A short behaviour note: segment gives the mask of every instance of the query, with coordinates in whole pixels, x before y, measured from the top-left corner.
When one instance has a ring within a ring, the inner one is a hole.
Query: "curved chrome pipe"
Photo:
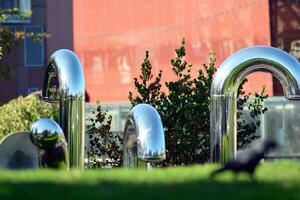
[[[35,145],[31,142],[29,135],[29,132],[16,132],[8,135],[3,138],[0,142],[0,168],[9,169],[37,169],[39,168],[38,159],[38,150]]]
[[[129,114],[125,125],[124,136],[124,166],[128,168],[147,167],[145,168],[151,169],[152,163],[159,162],[165,160],[166,156],[165,151],[165,141],[162,123],[159,115],[155,108],[154,108],[148,104],[142,103],[144,104],[139,104],[133,107]]]
[[[83,70],[82,69],[81,64],[76,54],[69,50],[65,49],[61,49],[52,54],[46,69],[46,73],[44,78],[43,93],[43,99],[52,102],[59,102],[59,123],[65,135],[67,141],[70,160],[70,167],[82,169],[84,168],[84,111],[85,91]]]
[[[63,132],[59,125],[55,121],[48,119],[41,119],[32,124],[29,135],[33,144],[37,147],[38,151],[37,157],[38,157],[39,168],[46,168],[65,169],[69,169],[69,160],[67,148],[67,143],[64,136]]]
[[[262,46],[255,46],[253,47],[243,49],[235,53],[225,60],[218,70],[213,80],[211,88],[211,104],[210,127],[210,137],[211,159],[212,161],[225,163],[230,159],[236,157],[237,145],[236,111],[237,93],[239,85],[244,78],[251,73],[256,72],[268,72],[275,76],[279,80],[283,87],[284,93],[286,98],[289,99],[300,100],[300,65],[297,60],[287,53],[277,48]]]

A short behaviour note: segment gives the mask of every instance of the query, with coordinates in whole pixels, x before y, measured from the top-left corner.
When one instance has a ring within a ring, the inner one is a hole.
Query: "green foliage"
[[[43,38],[47,38],[51,36],[50,35],[46,33],[37,33],[29,32],[31,33],[26,33],[23,31],[18,31],[14,32],[10,30],[6,27],[0,25],[0,59],[4,56],[10,54],[12,50],[18,46],[20,40],[27,38],[31,38],[34,42],[40,42]],[[15,18],[17,17],[21,19],[26,18],[31,16],[31,11],[21,11],[17,8],[5,9],[1,9],[0,7],[0,23],[4,22],[12,16]],[[8,64],[1,64],[0,67],[0,79],[4,78],[8,80],[12,72],[12,66]]]
[[[97,106],[96,111],[92,111],[92,117],[87,119],[88,123],[86,133],[89,139],[89,147],[87,148],[87,152],[89,160],[88,168],[107,167],[117,167],[121,166],[122,162],[122,149],[120,148],[122,145],[122,137],[116,133],[110,132],[112,117],[102,110],[102,108],[99,102],[97,102]]]
[[[7,28],[5,27],[0,27],[0,58],[11,53],[13,49],[17,47],[19,43],[18,41],[26,38],[31,38],[34,42],[38,42],[42,40],[43,38],[47,38],[51,36],[50,35],[46,33],[35,33],[29,32],[31,33],[26,33],[22,31],[13,32]],[[0,79],[4,78],[8,80],[12,72],[11,65],[7,64],[1,64],[0,67]]]
[[[4,49],[9,53],[11,52],[13,47],[16,46],[17,46],[17,41],[16,41],[14,32],[10,31],[9,29],[5,27],[1,27],[0,30],[0,46]]]
[[[153,79],[152,68],[152,66],[149,59],[149,53],[147,50],[146,53],[144,61],[141,66],[141,72],[142,74],[138,77],[141,81],[140,83],[137,78],[134,78],[134,84],[138,91],[140,96],[134,97],[132,93],[133,92],[129,92],[129,100],[135,105],[143,102],[151,104],[155,106],[155,105],[159,105],[159,98],[161,94],[160,91],[161,87],[160,80],[161,82],[162,73],[161,69],[153,82],[150,81]]]
[[[129,100],[133,106],[142,102],[148,103],[155,107],[160,114],[163,123],[166,140],[167,159],[162,165],[166,166],[175,165],[181,165],[207,162],[209,159],[209,152],[210,100],[210,91],[213,75],[216,70],[215,64],[216,60],[215,56],[212,52],[209,56],[209,65],[204,64],[202,68],[199,68],[196,78],[192,78],[192,64],[187,62],[185,59],[186,54],[184,45],[186,40],[183,40],[179,48],[175,50],[176,54],[175,58],[171,60],[172,70],[177,80],[165,82],[166,92],[161,91],[161,85],[162,71],[160,71],[154,81],[152,82],[153,77],[151,64],[149,60],[149,53],[146,51],[146,56],[141,69],[142,73],[139,77],[134,79],[134,84],[138,94],[134,96],[132,92],[129,92]],[[260,94],[256,94],[254,104],[248,105],[251,112],[251,117],[257,119],[259,115],[265,112],[262,103],[265,98],[264,89]],[[241,124],[243,127],[239,129],[241,134],[247,135],[250,129],[249,134],[255,133],[257,126],[259,126],[259,121],[250,125],[245,123]],[[241,109],[249,97],[245,95],[245,101],[239,101],[239,109]],[[237,116],[242,118],[241,111]]]
[[[0,22],[4,22],[8,20],[9,18],[13,17],[15,19],[22,19],[30,17],[32,13],[30,10],[26,10],[22,11],[20,9],[16,8],[4,9],[0,8]]]
[[[166,165],[178,165],[199,163],[208,161],[209,153],[208,142],[209,144],[209,108],[210,102],[209,98],[210,94],[210,87],[206,86],[211,84],[212,76],[215,70],[214,66],[215,58],[213,54],[210,55],[211,65],[203,65],[204,71],[199,69],[197,78],[191,78],[192,63],[187,63],[185,56],[184,40],[183,39],[181,46],[175,50],[177,58],[171,59],[172,70],[176,76],[176,80],[167,82],[165,83],[168,93],[162,93],[160,98],[162,103],[158,108],[162,118],[165,129],[167,157]]]
[[[40,99],[40,93],[34,93],[26,97],[19,97],[15,99],[0,107],[0,138],[2,138],[6,135],[10,133],[21,131],[29,131],[32,123],[41,118],[46,118],[57,119],[58,115],[57,108],[50,104],[45,102]]]
[[[31,38],[34,42],[38,42],[42,40],[43,38],[47,38],[51,36],[50,35],[46,33],[34,33],[32,32],[26,33],[23,31],[19,31],[13,32],[4,26],[0,26],[0,46],[2,49],[2,51],[7,51],[5,52],[10,53],[12,49],[18,45],[18,40],[20,39]],[[0,7],[0,23],[5,21],[5,20],[11,16],[16,16],[20,18],[20,19],[30,17],[31,15],[31,11],[21,11],[17,8],[7,9],[1,9]]]
[[[264,114],[267,110],[263,105],[264,100],[269,96],[265,94],[265,86],[263,86],[261,91],[259,93],[255,92],[254,95],[253,102],[250,102],[247,107],[249,111],[249,116],[251,119],[246,121],[244,112],[243,112],[246,104],[251,94],[245,95],[245,91],[243,89],[243,85],[248,81],[245,78],[239,87],[238,91],[239,97],[237,101],[237,135],[238,133],[237,142],[237,148],[239,149],[243,149],[247,147],[252,141],[258,139],[260,136],[256,134],[256,130],[260,125],[260,121],[259,119],[260,115]]]

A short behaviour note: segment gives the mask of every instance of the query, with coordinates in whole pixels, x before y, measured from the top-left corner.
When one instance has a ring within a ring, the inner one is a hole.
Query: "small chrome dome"
[[[40,148],[48,148],[53,147],[56,143],[62,139],[64,140],[64,135],[62,130],[58,124],[54,121],[50,119],[41,119],[33,123],[30,130],[30,138],[33,144],[37,145]]]

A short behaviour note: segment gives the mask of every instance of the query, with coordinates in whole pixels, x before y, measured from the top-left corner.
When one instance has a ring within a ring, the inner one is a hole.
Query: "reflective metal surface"
[[[36,147],[32,143],[29,136],[29,132],[16,132],[18,133],[13,133],[7,136],[1,141],[0,146],[0,168],[13,169],[37,169],[39,168],[38,159],[38,152]]]
[[[63,132],[59,125],[55,121],[48,119],[41,119],[32,124],[30,131],[30,138],[33,144],[37,146],[38,150],[38,159],[40,168],[56,168],[65,169],[63,168],[69,169],[69,160],[67,148],[67,143],[64,136]]]
[[[283,87],[286,99],[300,100],[300,65],[297,60],[285,52],[277,48],[262,46],[253,46],[255,47],[245,48],[235,53],[225,60],[218,70],[213,80],[211,91],[210,139],[211,157],[212,161],[225,163],[230,159],[236,157],[237,146],[236,123],[236,100],[238,87],[243,79],[249,74],[255,72],[269,72],[279,80]]]
[[[155,108],[154,108],[148,104],[139,104],[133,107],[129,114],[125,125],[124,136],[124,166],[128,168],[144,167],[151,170],[152,166],[151,163],[159,162],[165,160],[166,156],[165,151],[165,140],[162,123],[159,115]]]
[[[67,141],[70,160],[70,167],[82,169],[84,168],[84,111],[85,91],[83,70],[80,62],[76,54],[69,50],[65,49],[61,49],[52,54],[48,63],[44,79],[43,92],[43,99],[53,102],[59,102],[59,108],[60,112],[59,123],[65,135]]]

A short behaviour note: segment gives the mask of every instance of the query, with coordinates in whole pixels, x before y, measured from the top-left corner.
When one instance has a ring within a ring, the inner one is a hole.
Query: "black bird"
[[[239,158],[230,160],[221,168],[217,170],[213,171],[210,177],[212,178],[216,175],[224,171],[228,170],[233,172],[237,174],[241,172],[245,172],[249,174],[252,180],[254,180],[254,173],[256,168],[260,161],[264,156],[264,154],[270,150],[272,148],[276,146],[275,142],[269,140],[265,140],[260,144],[259,148],[251,149],[248,150],[243,153]]]

